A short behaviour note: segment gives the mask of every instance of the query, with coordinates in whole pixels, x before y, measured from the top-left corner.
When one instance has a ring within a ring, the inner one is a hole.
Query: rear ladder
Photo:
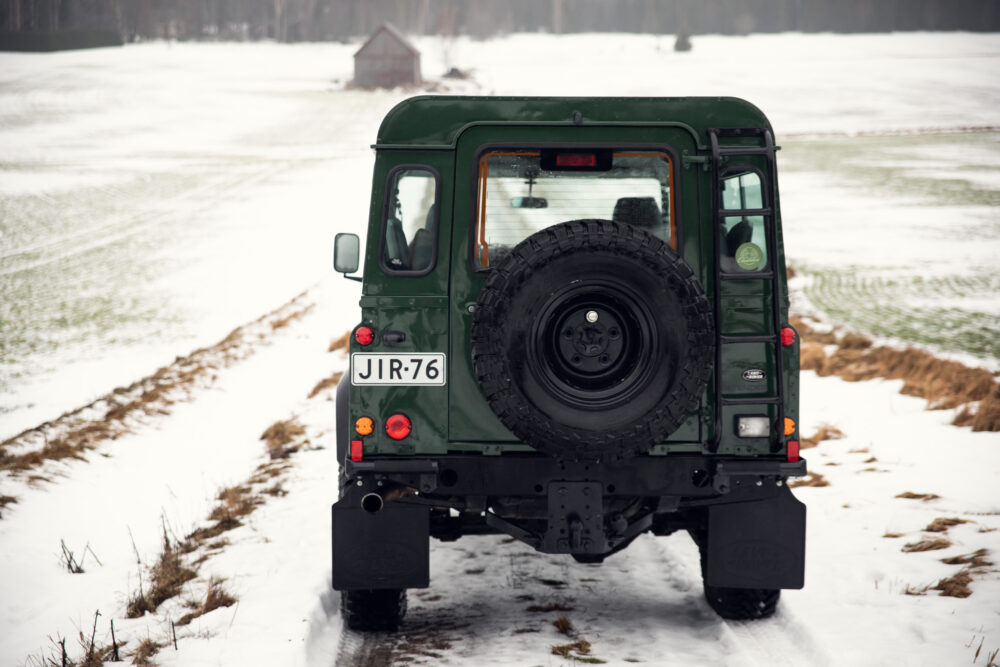
[[[718,450],[722,434],[723,406],[756,405],[777,405],[776,436],[771,442],[771,452],[780,451],[787,439],[784,433],[784,416],[785,394],[781,338],[781,287],[777,274],[776,183],[775,147],[770,130],[763,128],[738,128],[708,129],[712,156],[713,183],[712,196],[715,279],[714,283],[716,338],[715,391],[716,404],[714,434],[708,449],[713,452]],[[766,343],[773,346],[776,374],[775,383],[776,395],[759,397],[726,397],[722,388],[722,346],[736,343]],[[723,335],[721,299],[722,280],[770,280],[772,335]],[[744,273],[723,273],[720,258],[720,229],[725,218],[763,216],[769,269]],[[723,209],[721,187],[724,158],[734,156],[764,156],[766,160],[765,184],[761,187],[762,209]],[[725,140],[753,138],[756,145],[725,145]]]

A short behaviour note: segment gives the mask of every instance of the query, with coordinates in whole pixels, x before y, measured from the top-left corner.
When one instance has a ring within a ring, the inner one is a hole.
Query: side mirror
[[[339,233],[335,236],[334,257],[334,267],[336,271],[344,274],[344,277],[352,280],[361,281],[360,277],[346,275],[355,272],[359,269],[360,243],[359,237],[355,234],[349,233]]]

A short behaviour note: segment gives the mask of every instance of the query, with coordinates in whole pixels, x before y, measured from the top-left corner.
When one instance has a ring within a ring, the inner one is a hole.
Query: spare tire
[[[645,452],[676,430],[699,405],[713,362],[714,340],[712,312],[702,287],[689,266],[664,242],[635,226],[604,220],[575,220],[549,227],[523,240],[493,266],[476,304],[471,331],[472,360],[479,385],[494,413],[513,434],[536,449],[559,458],[575,460],[620,460]]]

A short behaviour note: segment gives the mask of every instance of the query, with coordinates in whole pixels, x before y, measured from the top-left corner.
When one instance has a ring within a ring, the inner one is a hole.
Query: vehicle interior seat
[[[649,233],[663,240],[667,240],[667,229],[655,198],[651,197],[622,197],[617,200],[612,217],[612,221],[630,224],[643,228]]]

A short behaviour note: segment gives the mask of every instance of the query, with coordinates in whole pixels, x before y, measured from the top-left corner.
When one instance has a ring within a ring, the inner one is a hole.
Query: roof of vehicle
[[[760,109],[743,99],[732,97],[490,97],[481,96],[419,96],[405,100],[392,109],[384,118],[378,133],[376,148],[412,147],[447,149],[454,148],[459,137],[466,128],[476,125],[491,124],[556,125],[570,127],[576,124],[584,126],[605,125],[640,126],[670,125],[683,127],[693,134],[697,145],[701,148],[707,139],[706,129],[714,127],[762,127],[770,129],[770,123]],[[573,122],[579,112],[579,123]]]

